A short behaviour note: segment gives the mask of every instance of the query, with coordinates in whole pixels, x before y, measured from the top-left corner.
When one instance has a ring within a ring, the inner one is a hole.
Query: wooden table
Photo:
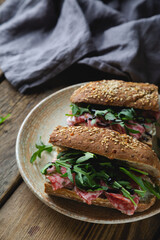
[[[0,126],[0,195],[1,207],[2,205],[0,216],[0,239],[4,240],[39,239],[73,240],[86,239],[123,240],[125,239],[130,240],[136,239],[137,240],[149,240],[151,239],[156,240],[160,239],[160,215],[157,215],[148,219],[134,223],[117,225],[107,225],[87,223],[70,218],[60,214],[43,204],[40,200],[36,198],[23,181],[17,168],[15,154],[15,144],[18,131],[23,120],[29,111],[42,99],[52,93],[72,83],[67,82],[56,87],[55,86],[51,86],[43,91],[25,95],[21,94],[12,87],[3,76],[2,72],[0,72],[0,115],[6,116],[5,115],[11,112],[11,117]]]

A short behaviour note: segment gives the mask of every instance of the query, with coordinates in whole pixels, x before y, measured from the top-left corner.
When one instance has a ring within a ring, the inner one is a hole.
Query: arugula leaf
[[[135,171],[144,175],[148,175],[148,173],[138,169],[131,167],[128,169]]]
[[[112,164],[109,162],[100,162],[99,165],[108,167],[112,167]]]
[[[77,165],[76,164],[73,168],[74,172],[77,172],[78,174],[78,172],[84,175],[88,175],[89,173],[82,170],[82,168],[81,168]]]
[[[119,118],[126,121],[127,120],[133,120],[136,115],[136,113],[134,109],[132,108],[130,109],[122,109],[118,114],[118,118]]]
[[[129,133],[130,132],[135,134],[139,133],[141,133],[137,130],[132,129],[125,125],[124,125],[126,132]]]
[[[98,115],[103,116],[107,113],[108,113],[108,109],[104,110],[96,110],[94,114],[97,118]]]
[[[2,124],[7,118],[11,116],[11,114],[8,114],[4,117],[0,117],[0,124]]]
[[[97,121],[96,119],[92,119],[91,122],[92,127]]]
[[[71,104],[70,106],[72,111],[72,114],[66,114],[66,116],[79,116],[83,114],[84,112],[88,113],[86,112],[91,113],[89,109],[89,105],[87,108],[80,107],[75,104]]]
[[[82,173],[78,172],[77,175],[78,173],[78,177],[81,184],[83,185],[83,180]]]
[[[118,168],[124,173],[130,177],[132,179],[140,186],[142,190],[146,191],[147,189],[144,184],[142,178],[135,175],[123,167]]]
[[[79,114],[80,111],[78,106],[75,104],[71,104],[70,106],[72,110],[72,114],[75,115]]]
[[[126,131],[126,132],[129,136],[129,132],[136,134],[137,133],[141,133],[137,130],[132,129],[127,126],[126,125],[123,121],[119,120],[117,120],[111,124],[120,124],[120,126],[124,127]],[[134,125],[133,123],[132,125]],[[131,125],[131,124],[130,123],[130,125]]]
[[[114,180],[113,186],[118,187],[120,190],[121,188],[122,193],[124,196],[125,197],[131,200],[131,201],[136,207],[137,205],[134,201],[132,196],[131,195],[122,185],[115,181]]]
[[[57,161],[55,163],[66,168],[70,168],[71,166],[71,165],[66,163],[59,160],[55,160]]]
[[[134,189],[134,192],[138,194],[139,196],[143,198],[144,196],[145,198],[146,193],[147,192],[142,190],[136,189]]]
[[[144,184],[145,186],[149,191],[150,192],[154,195],[159,199],[160,199],[160,186],[159,188],[156,184],[156,187],[152,187],[154,186],[149,182],[145,180],[144,179]]]
[[[144,197],[147,191],[151,192],[153,194],[158,198],[160,198],[160,188],[157,186],[152,186],[152,184],[135,175],[132,171],[134,171],[144,175],[148,175],[149,174],[136,168],[130,167],[126,168],[125,166],[121,166],[111,162],[105,157],[102,157],[92,153],[79,151],[78,150],[74,150],[71,152],[64,151],[54,163],[50,163],[44,167],[41,171],[43,174],[47,174],[47,168],[53,165],[56,167],[56,171],[63,177],[68,177],[72,183],[73,181],[73,174],[75,174],[75,183],[77,187],[83,190],[88,191],[107,190],[109,185],[112,189],[117,189],[135,205],[133,193],[130,192],[132,189],[130,182],[125,180],[120,172],[122,172],[125,174],[140,186],[141,189],[133,189],[135,193],[139,195],[140,197]],[[66,167],[66,173],[64,174],[61,173],[61,167]],[[101,181],[104,181],[106,184],[106,186],[101,186]],[[113,180],[112,182],[108,182],[109,178]]]
[[[71,174],[71,169],[69,168],[67,168],[67,175],[69,179],[72,183],[74,183],[72,173]]]
[[[68,152],[66,151],[62,151],[64,152],[60,152],[57,156],[57,159],[59,159]]]
[[[55,164],[51,162],[49,163],[48,163],[42,168],[40,172],[43,174],[47,174],[47,169],[50,167],[55,165]]]
[[[114,111],[110,109],[105,109],[107,110],[96,110],[94,114],[95,117],[100,116],[104,116],[105,120],[115,120],[116,118]]]
[[[64,157],[60,158],[63,159],[65,159],[69,157],[75,157],[77,155],[82,155],[82,151],[76,150],[71,152],[66,152]]]
[[[30,163],[33,163],[36,159],[37,157],[41,158],[41,155],[43,151],[51,152],[53,149],[54,148],[50,145],[46,145],[41,141],[41,137],[40,140],[40,145],[37,144],[35,145],[38,150],[39,151],[34,152],[31,157],[30,159]]]
[[[128,187],[126,188],[131,189],[131,186],[129,182],[128,181],[120,180],[118,181],[117,182],[123,186]]]
[[[76,163],[81,163],[90,159],[94,158],[95,156],[96,155],[89,152],[85,152],[84,154],[85,155],[77,159]]]
[[[112,121],[116,119],[115,115],[113,113],[109,112],[105,115],[105,120],[111,120]]]

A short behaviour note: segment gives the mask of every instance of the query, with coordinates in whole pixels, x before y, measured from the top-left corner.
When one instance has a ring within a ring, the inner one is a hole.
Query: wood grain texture
[[[45,205],[35,197],[23,182],[5,204],[1,210],[0,219],[0,239],[5,240],[14,240],[19,239],[24,240],[31,239],[64,240],[81,240],[92,240],[90,239],[99,240],[112,240],[116,239],[135,240],[141,239],[142,240],[152,240],[150,239],[158,240],[159,220],[160,215],[157,215],[151,218],[141,221],[129,224],[115,225],[101,225],[96,224],[88,223],[69,218],[56,212]]]
[[[1,77],[3,73],[1,69],[0,70],[0,77]]]
[[[4,79],[5,78],[3,73],[0,68],[0,84]]]
[[[0,201],[2,204],[5,200],[8,193],[12,190],[12,186],[16,185],[19,182],[20,178],[19,172],[17,168],[16,160],[15,155],[15,145],[17,134],[21,124],[26,116],[33,107],[40,101],[47,96],[53,92],[58,90],[59,88],[52,89],[42,92],[38,94],[26,95],[21,94],[17,91],[5,80],[0,85],[0,93],[4,93],[0,95],[0,116],[6,116],[9,112],[11,115],[4,123],[0,125],[0,164]]]
[[[0,0],[0,6],[4,1],[6,0]]]

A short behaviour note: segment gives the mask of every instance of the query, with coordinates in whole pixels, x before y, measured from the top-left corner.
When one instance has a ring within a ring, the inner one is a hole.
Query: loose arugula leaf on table
[[[51,145],[46,145],[41,141],[41,137],[40,140],[40,145],[37,144],[35,145],[38,150],[32,154],[32,155],[30,159],[30,163],[33,163],[36,159],[37,157],[41,158],[41,155],[43,151],[52,152],[53,148]]]
[[[2,124],[5,120],[11,116],[11,114],[8,114],[4,117],[0,117],[0,124]]]

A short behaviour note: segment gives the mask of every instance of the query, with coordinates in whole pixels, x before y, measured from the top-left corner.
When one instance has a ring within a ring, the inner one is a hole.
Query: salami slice
[[[92,115],[88,113],[84,113],[86,114],[83,114],[79,116],[75,117],[77,116],[69,116],[67,119],[68,126],[73,126],[79,123],[86,123],[86,120],[93,117],[92,116]]]
[[[134,203],[135,202],[137,206],[134,205],[131,201],[131,200],[125,197],[121,194],[109,193],[105,192],[105,194],[107,198],[114,207],[119,210],[123,213],[129,215],[133,215],[135,211],[137,208],[139,201],[139,197],[135,194],[133,195],[134,199]]]
[[[52,187],[54,191],[58,189],[72,185],[71,181],[66,177],[61,177],[60,174],[57,173],[51,176],[46,176],[49,181],[51,182],[52,186]]]
[[[83,200],[85,202],[90,205],[94,199],[98,198],[102,193],[103,191],[100,190],[100,191],[89,192],[83,191],[78,188],[75,186],[74,189],[78,196],[80,196]]]

